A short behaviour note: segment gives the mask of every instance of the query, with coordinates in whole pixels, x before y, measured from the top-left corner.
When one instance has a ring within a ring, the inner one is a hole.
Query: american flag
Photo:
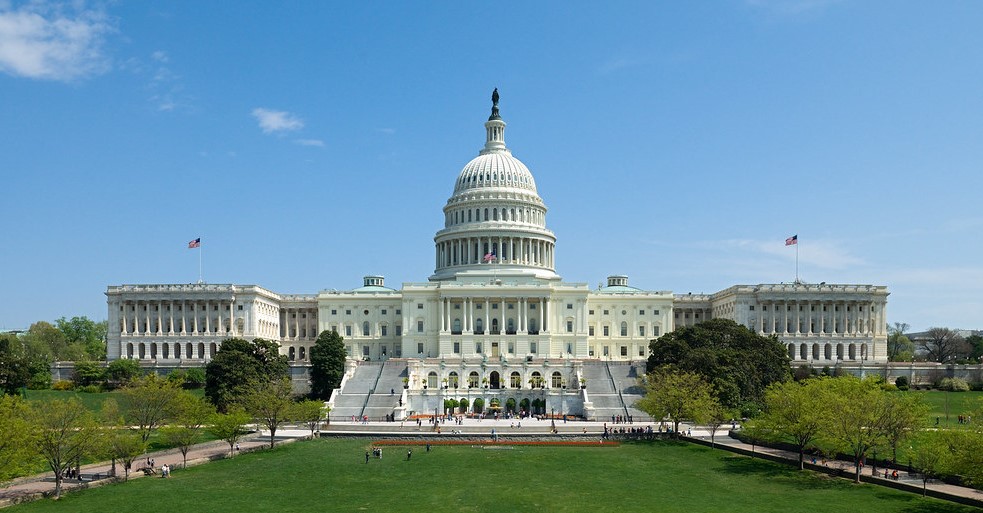
[[[488,253],[483,257],[483,261],[486,263],[492,262],[492,261],[496,260],[496,254],[494,249]]]
[[[188,243],[188,248],[190,249],[199,248],[201,239],[200,238],[196,238]]]
[[[785,240],[785,244],[786,246],[795,245],[797,244],[797,234],[790,237],[789,237]]]

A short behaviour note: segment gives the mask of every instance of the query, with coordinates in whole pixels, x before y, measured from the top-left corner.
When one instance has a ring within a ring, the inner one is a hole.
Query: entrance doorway
[[[500,356],[500,350],[499,343],[497,342],[492,342],[492,352],[491,357],[496,358]]]
[[[490,373],[490,389],[500,389],[500,375],[498,371],[494,371]]]

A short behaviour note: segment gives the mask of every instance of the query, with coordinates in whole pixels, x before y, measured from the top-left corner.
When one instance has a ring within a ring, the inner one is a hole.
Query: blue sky
[[[983,2],[736,0],[712,2],[288,2],[0,2],[0,226],[7,244],[0,256],[0,329],[26,328],[31,322],[76,315],[105,319],[105,286],[126,283],[188,283],[198,280],[198,255],[186,243],[201,236],[206,282],[256,284],[287,294],[358,287],[364,274],[385,274],[389,286],[425,281],[433,270],[433,242],[457,173],[482,147],[492,88],[499,87],[508,145],[530,168],[548,208],[548,226],[557,234],[557,269],[566,281],[596,284],[610,274],[628,274],[635,287],[680,292],[714,292],[735,284],[791,282],[795,277],[795,250],[784,246],[785,237],[799,234],[799,277],[808,282],[879,284],[890,287],[888,317],[919,330],[934,326],[983,329],[983,214],[980,210],[983,156]]]

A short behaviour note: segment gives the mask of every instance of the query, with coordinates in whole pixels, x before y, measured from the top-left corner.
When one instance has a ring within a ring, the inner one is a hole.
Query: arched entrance
[[[490,389],[496,389],[500,388],[500,375],[498,371],[492,371],[489,376],[490,380]]]

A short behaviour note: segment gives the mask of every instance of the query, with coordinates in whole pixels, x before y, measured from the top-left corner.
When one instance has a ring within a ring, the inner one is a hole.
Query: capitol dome
[[[436,233],[436,268],[431,280],[436,281],[491,274],[498,277],[523,276],[554,280],[559,279],[554,270],[555,235],[546,228],[546,206],[538,194],[534,178],[526,165],[513,156],[505,144],[504,133],[506,124],[499,115],[497,88],[493,94],[492,114],[484,125],[486,130],[486,142],[479,155],[466,164],[458,176],[453,193],[444,208],[445,221],[443,229]]]

